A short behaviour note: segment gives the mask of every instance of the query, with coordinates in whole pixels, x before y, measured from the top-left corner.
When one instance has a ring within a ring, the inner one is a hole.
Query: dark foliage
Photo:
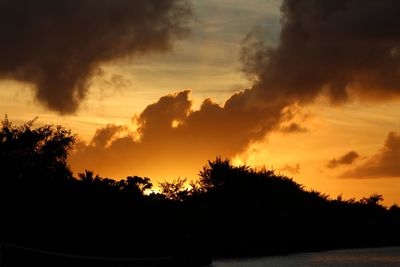
[[[51,251],[82,255],[117,257],[140,257],[173,256],[175,265],[192,265],[207,261],[209,255],[216,257],[265,255],[335,248],[394,245],[400,245],[400,208],[394,205],[388,210],[379,203],[384,199],[378,194],[359,200],[345,200],[340,196],[334,200],[316,191],[308,191],[288,177],[277,175],[271,170],[256,170],[246,166],[233,167],[229,160],[218,159],[209,162],[200,172],[198,182],[187,186],[184,179],[160,183],[161,193],[151,193],[152,184],[149,178],[131,176],[119,181],[108,178],[102,178],[87,170],[74,179],[67,165],[67,154],[75,139],[71,133],[60,126],[45,126],[33,129],[31,122],[19,127],[14,126],[5,118],[0,133],[0,161],[2,173],[0,180],[0,199],[3,224],[0,234],[2,243],[11,244]]]
[[[32,177],[63,179],[73,177],[67,165],[67,153],[74,143],[75,138],[71,133],[60,126],[47,125],[39,128],[31,129],[35,119],[20,127],[14,126],[5,116],[0,133],[0,165],[2,173],[5,177],[23,178]]]

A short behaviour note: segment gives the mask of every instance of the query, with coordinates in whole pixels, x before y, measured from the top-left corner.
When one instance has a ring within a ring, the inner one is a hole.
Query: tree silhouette
[[[161,183],[159,183],[161,190],[161,192],[167,199],[172,200],[181,201],[185,200],[188,196],[189,194],[189,190],[185,187],[186,179],[182,179],[178,178],[180,179],[174,180],[171,182],[166,181]]]
[[[118,186],[120,191],[123,192],[131,194],[134,196],[143,196],[144,192],[151,189],[153,185],[152,184],[149,178],[146,177],[144,178],[137,176],[130,176],[123,180],[119,181],[116,186]]]
[[[265,169],[257,170],[244,165],[234,167],[228,159],[217,158],[208,162],[199,173],[199,180],[186,186],[186,178],[160,183],[161,193],[145,194],[154,186],[148,177],[130,176],[120,181],[95,175],[93,171],[86,170],[74,178],[67,164],[68,150],[72,147],[75,137],[62,127],[49,125],[33,128],[33,120],[21,126],[14,126],[5,116],[0,131],[0,202],[2,206],[2,226],[0,230],[0,242],[69,253],[73,252],[84,255],[109,255],[113,257],[145,257],[173,255],[175,261],[170,266],[191,262],[190,266],[209,263],[211,252],[217,256],[248,256],[285,253],[319,249],[365,246],[400,245],[400,208],[394,204],[389,210],[382,206],[383,195],[375,194],[357,201],[353,199],[345,200],[342,196],[332,199],[327,195],[314,190],[307,190],[292,179]],[[25,259],[17,253],[15,259]],[[66,266],[61,264],[50,264],[47,266]]]
[[[71,178],[72,174],[68,168],[67,161],[68,150],[72,148],[76,137],[69,131],[60,126],[47,125],[33,129],[33,125],[36,119],[30,121],[21,126],[14,126],[5,115],[0,132],[0,166],[4,176],[9,177],[20,178],[30,176],[39,176],[43,178]]]
[[[376,206],[378,205],[384,200],[382,195],[375,193],[373,194],[367,198],[365,198],[365,197],[360,200],[360,202],[367,205]]]
[[[236,167],[231,164],[229,159],[222,160],[221,157],[217,157],[214,161],[209,160],[208,165],[204,166],[202,170],[199,173],[199,184],[203,189],[208,190],[222,185],[229,181],[231,181],[236,178],[247,174],[252,171],[249,167],[244,165]]]
[[[79,173],[78,176],[80,180],[84,183],[89,184],[93,183],[95,179],[99,179],[99,177],[98,175],[94,176],[94,172],[92,171],[85,170],[85,172],[83,173]]]

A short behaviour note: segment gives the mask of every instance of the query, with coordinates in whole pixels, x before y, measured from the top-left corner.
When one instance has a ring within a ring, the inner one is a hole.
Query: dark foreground
[[[98,267],[103,266],[107,267],[112,266],[114,267],[125,266],[183,266],[187,264],[181,259],[177,259],[173,257],[143,258],[118,258],[96,257],[68,254],[46,251],[22,247],[3,244],[1,248],[1,266],[7,267],[27,266],[32,266],[51,267],[56,266],[65,267],[82,266],[87,267],[96,266]]]
[[[400,247],[385,247],[383,248],[373,248],[355,249],[337,250],[320,252],[304,253],[285,256],[263,257],[259,258],[235,259],[217,260],[213,262],[213,267],[294,267],[298,266],[307,267],[396,267],[400,266]]]
[[[58,266],[65,267],[82,266],[86,267],[95,266],[99,267],[102,266],[111,266],[115,267],[124,266],[144,266],[168,266],[209,266],[212,262],[211,255],[201,255],[181,254],[173,256],[138,258],[128,258],[92,256],[62,253],[53,251],[47,251],[24,247],[7,244],[2,244],[0,247],[0,266],[8,267],[27,266],[34,266],[49,267]]]
[[[199,173],[199,180],[189,188],[185,187],[183,180],[161,184],[161,193],[147,193],[153,187],[151,179],[133,176],[118,181],[110,178],[102,178],[87,170],[77,177],[73,176],[67,164],[67,156],[74,140],[74,135],[60,127],[47,126],[33,129],[31,123],[21,127],[12,126],[8,121],[4,121],[0,133],[0,198],[2,225],[0,229],[0,243],[55,253],[50,257],[43,257],[30,253],[23,253],[11,247],[5,249],[4,259],[23,260],[30,262],[37,258],[56,259],[58,254],[78,255],[94,257],[84,265],[97,264],[94,258],[121,259],[164,259],[163,266],[172,258],[175,265],[197,266],[209,263],[211,257],[245,257],[274,255],[328,249],[359,247],[400,246],[400,208],[395,205],[389,208],[381,206],[382,196],[375,194],[357,201],[353,199],[332,198],[319,192],[305,190],[303,186],[286,177],[265,169],[257,170],[244,166],[232,166],[228,160],[217,159],[209,162]],[[128,264],[113,262],[115,266]],[[152,262],[140,262],[144,265]]]

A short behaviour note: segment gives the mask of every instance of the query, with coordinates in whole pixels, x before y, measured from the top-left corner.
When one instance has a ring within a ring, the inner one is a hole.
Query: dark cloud
[[[345,178],[374,178],[393,177],[400,178],[400,133],[390,132],[384,144],[383,148],[365,162],[359,166],[352,170],[345,173],[340,177]]]
[[[187,23],[192,11],[185,0],[148,0],[144,1],[134,0],[39,0],[32,1],[26,0],[0,0],[0,78],[7,79],[13,79],[33,84],[36,91],[36,98],[50,109],[63,113],[70,113],[76,111],[81,101],[86,96],[91,76],[96,73],[101,63],[128,56],[143,54],[155,51],[164,51],[170,48],[172,43],[175,39],[183,36],[187,31]]]
[[[279,45],[275,48],[269,47],[265,42],[261,31],[254,32],[246,38],[242,56],[245,71],[257,81],[254,86],[256,98],[261,101],[297,102],[301,104],[313,102],[322,93],[326,94],[333,103],[341,103],[348,100],[352,94],[363,99],[377,100],[400,96],[400,15],[400,1],[390,0],[284,0],[282,7],[283,17]]]
[[[332,169],[335,168],[336,168],[342,165],[349,165],[353,164],[356,160],[360,158],[360,156],[357,152],[353,151],[350,151],[337,159],[333,159],[328,162],[327,167]]]

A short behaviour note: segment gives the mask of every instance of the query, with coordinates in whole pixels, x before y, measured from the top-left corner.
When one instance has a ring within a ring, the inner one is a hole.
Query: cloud
[[[289,172],[291,174],[295,175],[300,173],[300,164],[291,165],[287,164],[282,168],[278,170],[282,172]]]
[[[104,148],[92,144],[77,151],[72,161],[76,168],[95,168],[104,173],[121,173],[146,171],[147,175],[165,173],[181,167],[187,170],[199,169],[200,165],[216,156],[231,157],[246,150],[250,144],[264,139],[267,134],[274,130],[285,129],[284,125],[293,122],[292,107],[301,106],[312,103],[318,96],[327,95],[333,105],[351,100],[353,95],[361,99],[382,100],[398,97],[400,91],[400,23],[398,17],[400,2],[396,0],[339,0],[335,1],[315,0],[284,0],[282,7],[283,16],[279,44],[275,47],[268,46],[261,31],[251,33],[244,40],[241,58],[244,70],[254,82],[250,88],[234,94],[221,106],[208,99],[204,100],[199,110],[193,110],[188,91],[161,97],[158,102],[150,105],[137,117],[139,140],[129,136],[117,138]],[[305,130],[299,125],[289,124],[287,131]],[[337,160],[336,164],[342,164],[349,159],[345,157]],[[346,157],[355,158],[354,154]]]
[[[36,91],[36,98],[49,109],[57,111],[62,114],[72,113],[78,109],[80,103],[86,96],[91,77],[99,71],[100,64],[124,57],[168,50],[175,39],[183,37],[188,31],[187,24],[192,12],[189,6],[185,0],[150,0],[142,1],[120,0],[50,0],[22,1],[0,0],[0,78],[16,80],[33,84]]]
[[[344,178],[374,178],[393,177],[400,178],[400,133],[394,132],[390,132],[388,135],[384,145],[376,154],[371,157],[365,162],[359,166],[354,169],[344,173],[341,177]]]
[[[296,133],[303,133],[308,132],[308,129],[304,127],[297,123],[293,122],[288,125],[282,126],[281,126],[279,130],[280,132],[285,134]]]
[[[103,128],[97,129],[91,141],[91,146],[101,148],[99,149],[103,149],[105,148],[113,141],[117,134],[127,129],[126,128],[126,127],[121,126],[112,124],[108,124]]]
[[[360,158],[360,156],[357,152],[353,151],[351,151],[343,155],[337,159],[333,159],[328,162],[327,167],[332,169],[335,168],[339,167],[341,165],[349,165],[353,164],[356,160]]]
[[[342,103],[351,99],[355,96],[361,99],[376,100],[382,100],[400,96],[400,20],[398,16],[400,9],[400,2],[395,0],[340,0],[336,1],[314,0],[284,0],[282,7],[283,16],[279,45],[274,48],[266,44],[264,31],[259,30],[254,32],[245,38],[242,57],[244,71],[257,82],[254,86],[257,99],[261,101],[297,102],[301,104],[311,103],[322,94],[327,95],[333,104]]]
[[[161,97],[157,102],[148,106],[134,118],[138,128],[135,135],[117,136],[125,129],[115,125],[109,125],[97,131],[93,139],[86,145],[80,144],[70,158],[70,162],[74,170],[81,171],[88,168],[93,169],[104,175],[118,175],[122,177],[131,173],[150,175],[159,177],[163,174],[172,173],[178,169],[187,170],[181,175],[197,170],[209,159],[215,158],[216,156],[231,157],[245,150],[250,143],[264,138],[266,134],[279,124],[281,110],[274,107],[255,108],[243,106],[243,102],[236,100],[243,98],[247,91],[236,94],[222,106],[215,103],[208,99],[204,100],[199,110],[193,110],[189,95],[190,91],[186,90],[178,93]]]

